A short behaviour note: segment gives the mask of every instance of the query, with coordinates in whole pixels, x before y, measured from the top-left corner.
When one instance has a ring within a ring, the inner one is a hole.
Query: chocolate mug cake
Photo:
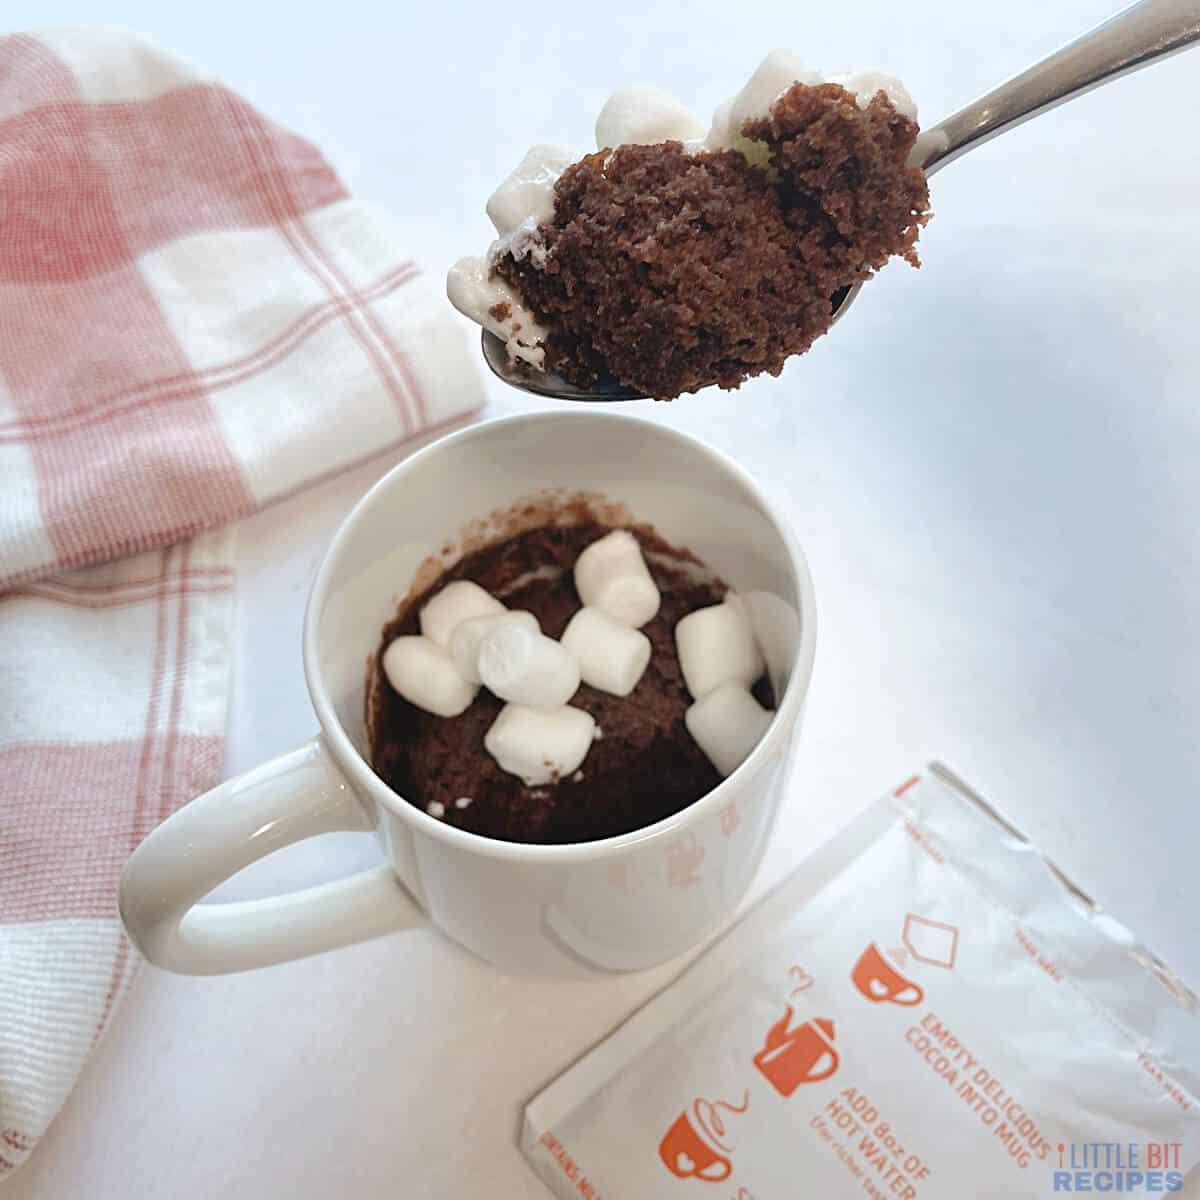
[[[437,818],[467,831],[509,841],[562,844],[613,837],[654,823],[686,807],[715,787],[749,753],[769,722],[774,700],[748,619],[728,587],[686,551],[670,545],[648,527],[614,529],[591,519],[526,529],[470,551],[403,602],[395,618],[383,629],[368,691],[371,767],[398,795]],[[518,679],[525,664],[538,668]]]

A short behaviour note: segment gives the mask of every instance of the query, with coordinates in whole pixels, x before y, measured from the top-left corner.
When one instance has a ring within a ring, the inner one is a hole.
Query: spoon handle
[[[1140,0],[1033,66],[961,109],[921,135],[913,154],[928,175],[978,145],[1044,111],[1158,59],[1187,48],[1200,39],[1200,0]]]

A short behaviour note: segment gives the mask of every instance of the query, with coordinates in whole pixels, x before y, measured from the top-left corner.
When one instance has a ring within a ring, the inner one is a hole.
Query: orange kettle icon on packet
[[[834,1044],[835,1033],[833,1021],[825,1018],[817,1018],[788,1029],[795,1013],[789,1005],[785,1014],[767,1033],[763,1049],[753,1059],[754,1065],[780,1095],[788,1098],[803,1084],[816,1083],[829,1078],[838,1070],[840,1059]]]

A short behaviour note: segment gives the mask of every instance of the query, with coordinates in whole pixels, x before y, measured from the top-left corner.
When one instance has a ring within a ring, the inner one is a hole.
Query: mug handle
[[[424,923],[426,918],[387,865],[329,883],[267,899],[244,902],[201,904],[203,897],[238,871],[275,850],[308,837],[335,831],[371,831],[375,824],[330,757],[321,737],[200,795],[153,830],[130,857],[121,875],[119,904],[122,920],[133,943],[150,962],[180,974],[209,975],[234,972],[284,962]]]

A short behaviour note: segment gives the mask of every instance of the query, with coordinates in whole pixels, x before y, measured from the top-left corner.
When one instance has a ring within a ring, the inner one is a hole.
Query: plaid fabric
[[[62,1103],[130,978],[134,963],[115,914],[116,883],[124,859],[149,828],[219,777],[225,717],[232,580],[229,532],[199,535],[404,440],[459,420],[483,401],[479,380],[461,328],[379,219],[353,200],[316,148],[264,118],[238,96],[134,36],[114,30],[64,29],[0,38],[0,1073],[0,1177],[24,1160]]]

